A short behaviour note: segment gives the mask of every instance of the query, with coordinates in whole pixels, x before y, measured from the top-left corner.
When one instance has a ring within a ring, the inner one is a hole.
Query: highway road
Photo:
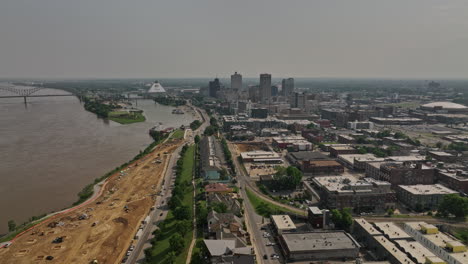
[[[165,175],[163,187],[161,189],[161,195],[157,196],[155,204],[155,210],[150,215],[150,220],[144,227],[142,236],[137,240],[134,251],[133,250],[125,263],[133,264],[136,263],[143,263],[145,258],[144,251],[147,248],[151,247],[150,241],[153,237],[152,232],[157,229],[156,224],[165,219],[169,210],[167,204],[172,194],[172,189],[171,187],[175,179],[175,173],[174,169],[177,161],[180,156],[180,152],[184,144],[183,144],[175,150],[171,155]],[[209,123],[209,119],[205,111],[193,107],[201,116],[204,122],[202,124],[196,131],[188,132],[192,130],[188,130],[185,134],[185,144],[193,144],[195,135],[201,135]]]
[[[155,210],[152,211],[150,215],[150,221],[145,225],[143,229],[143,233],[136,243],[135,248],[125,263],[142,263],[144,259],[144,249],[151,247],[150,241],[153,237],[152,232],[157,229],[157,226],[155,225],[166,218],[168,210],[167,202],[171,196],[172,188],[170,188],[174,181],[175,177],[175,173],[173,169],[179,157],[179,154],[181,150],[183,145],[181,145],[170,155],[170,159],[168,163],[164,179],[164,183],[161,188],[161,195],[158,195],[154,204]]]

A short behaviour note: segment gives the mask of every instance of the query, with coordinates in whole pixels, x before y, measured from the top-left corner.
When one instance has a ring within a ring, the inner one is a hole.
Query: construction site
[[[153,208],[156,197],[159,193],[170,156],[179,145],[183,144],[184,139],[170,139],[156,147],[151,153],[129,165],[127,168],[112,175],[103,183],[97,194],[83,204],[52,216],[14,239],[9,247],[0,249],[0,263],[26,263],[118,263],[125,255],[128,248],[134,244],[135,235],[149,212]]]

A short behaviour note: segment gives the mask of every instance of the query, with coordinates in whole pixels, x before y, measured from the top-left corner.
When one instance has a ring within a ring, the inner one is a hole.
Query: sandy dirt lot
[[[248,143],[235,143],[236,146],[239,154],[243,152],[253,151],[258,150],[263,150],[267,149],[267,146],[262,142],[250,142]]]
[[[169,154],[163,153],[172,153],[178,145],[182,144],[182,140],[177,140],[170,143],[165,143],[156,147],[155,151],[131,165],[121,173],[117,173],[111,176],[101,195],[93,202],[82,208],[62,215],[54,219],[45,221],[20,237],[8,248],[0,249],[0,263],[82,263],[89,263],[95,259],[100,263],[120,263],[133,239],[142,221],[146,216],[154,204],[154,199],[161,186],[162,177],[169,159]],[[57,237],[63,237],[63,243],[51,243]],[[46,260],[46,256],[54,256],[53,260]],[[87,215],[86,219],[80,220],[85,214]]]

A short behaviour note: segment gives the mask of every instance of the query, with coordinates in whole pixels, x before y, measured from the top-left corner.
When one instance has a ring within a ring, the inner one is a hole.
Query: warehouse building
[[[271,151],[264,151],[256,150],[258,151],[243,152],[240,154],[243,162],[251,162],[270,163],[281,163],[283,162],[279,154],[275,152]]]
[[[414,209],[436,209],[442,201],[444,196],[450,194],[457,194],[457,192],[439,184],[434,184],[432,185],[399,185],[397,189],[397,196],[399,200]]]
[[[465,194],[468,194],[468,171],[460,170],[438,170],[437,175],[436,173],[436,178],[446,186],[452,189]]]
[[[292,232],[296,231],[296,227],[289,215],[271,215],[271,222],[277,234],[283,234],[283,232]]]
[[[435,254],[435,255],[449,264],[464,264],[468,263],[468,256],[467,249],[465,245],[455,238],[441,232],[439,232],[438,228],[433,225],[423,222],[409,222],[404,224],[404,230],[425,247]],[[430,264],[435,263],[433,262],[429,262]]]
[[[312,144],[303,137],[301,136],[286,136],[282,137],[273,137],[272,145],[279,148],[284,149],[289,148],[287,149],[291,149],[295,151],[308,151],[312,150]]]
[[[356,259],[359,254],[359,245],[350,234],[343,231],[331,231],[329,232],[292,233],[286,233],[279,236],[279,243],[284,256],[285,256],[288,261],[308,261],[331,260]]]
[[[359,151],[350,145],[337,144],[335,145],[331,145],[328,147],[330,154],[331,157],[338,157],[339,155],[350,154],[357,154],[358,152]]]
[[[323,177],[317,177],[312,180],[312,184],[316,186],[319,190],[320,202],[321,206],[332,209],[339,208],[352,208],[356,211],[383,211],[389,207],[394,208],[396,199],[395,193],[391,190],[391,186],[389,182],[378,181],[371,178],[366,178],[359,180],[352,176],[325,176]]]

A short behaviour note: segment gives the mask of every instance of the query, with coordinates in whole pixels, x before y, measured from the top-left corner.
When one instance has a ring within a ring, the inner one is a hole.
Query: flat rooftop
[[[296,229],[296,227],[289,215],[273,215],[271,217],[272,221],[278,230],[287,230]]]
[[[441,156],[449,157],[453,157],[453,155],[449,153],[441,151],[429,151],[429,153],[434,155]]]
[[[349,145],[331,145],[330,148],[338,151],[343,150],[355,150],[355,148]]]
[[[266,151],[256,150],[257,151],[243,152],[242,151],[241,156],[244,160],[245,158],[249,159],[253,158],[258,159],[272,159],[270,158],[279,159],[280,157],[280,155],[278,153],[270,151]]]
[[[426,160],[426,157],[421,155],[411,155],[409,156],[390,156],[386,158],[387,160],[394,161],[404,162],[405,161],[422,161]]]
[[[403,252],[399,249],[398,249],[396,245],[392,243],[392,242],[382,235],[383,236],[376,236],[376,240],[381,246],[385,248],[387,252],[391,254],[394,258],[398,260],[398,262],[408,264],[416,264],[415,262],[408,258],[408,256]]]
[[[346,154],[338,155],[338,158],[341,159],[350,164],[354,164],[354,161],[367,162],[385,161],[385,158],[379,158],[372,154],[368,154]]]
[[[308,251],[308,252],[329,250],[352,249],[359,248],[359,245],[350,235],[343,231],[338,231],[332,232],[322,232],[300,233],[294,233],[282,234],[281,236],[285,242],[287,247],[290,252],[301,252]]]
[[[293,152],[289,153],[290,156],[297,160],[330,160],[331,158],[326,155],[322,154],[321,152],[311,151],[300,151],[298,152]]]
[[[366,220],[362,218],[355,218],[354,224],[357,225],[358,225],[365,230],[366,230],[367,233],[373,236],[380,235],[382,235],[382,233],[378,230],[370,223]]]
[[[335,166],[342,166],[341,164],[336,161],[332,160],[311,160],[313,161],[309,161],[310,166],[322,167]]]
[[[426,248],[420,243],[416,241],[398,240],[394,242],[399,245],[406,252],[411,256],[415,258],[418,262],[419,263],[426,263],[426,257],[436,257],[436,255]],[[441,263],[443,260],[439,259]]]
[[[408,234],[402,229],[396,225],[392,222],[375,222],[374,225],[392,240],[403,239],[409,239],[412,237]]]
[[[414,195],[433,195],[438,194],[442,195],[447,194],[454,194],[459,193],[439,184],[433,184],[429,185],[399,185],[399,187],[408,192]]]
[[[315,177],[312,181],[319,186],[323,187],[330,192],[349,193],[369,192],[373,191],[374,187],[383,186],[390,186],[391,184],[387,182],[381,181],[376,180],[371,178],[358,179],[353,176],[349,175],[344,175],[342,176],[333,176]]]
[[[315,206],[311,207],[308,208],[308,209],[312,214],[317,215],[321,215],[323,214],[322,210]]]

